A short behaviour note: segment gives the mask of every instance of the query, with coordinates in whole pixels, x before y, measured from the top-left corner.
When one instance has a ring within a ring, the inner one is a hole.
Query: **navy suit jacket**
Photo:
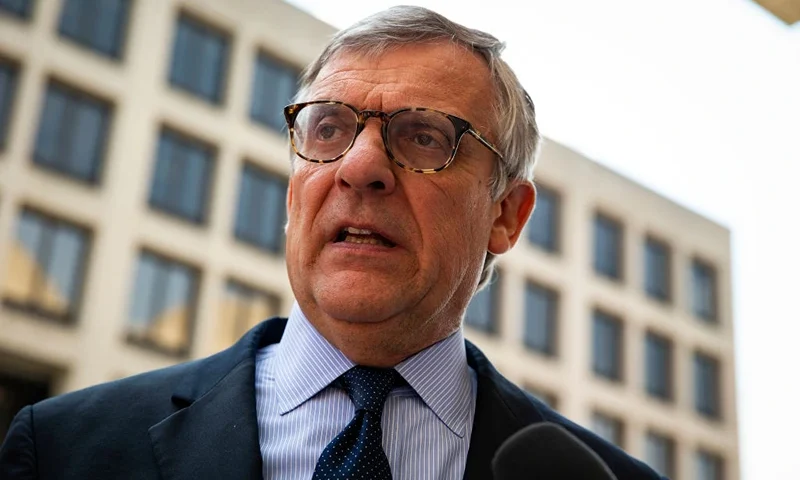
[[[22,409],[13,421],[0,451],[0,479],[102,479],[111,478],[176,480],[261,478],[262,474],[255,401],[255,355],[259,348],[280,341],[287,319],[273,318],[254,328],[232,347],[210,357],[139,375],[52,398]],[[650,468],[599,437],[569,421],[505,379],[473,344],[467,342],[468,363],[476,371],[478,379],[476,411],[464,479],[475,480],[491,479],[491,458],[505,439],[525,426],[539,422],[555,422],[576,435],[603,459],[620,480],[660,479]]]

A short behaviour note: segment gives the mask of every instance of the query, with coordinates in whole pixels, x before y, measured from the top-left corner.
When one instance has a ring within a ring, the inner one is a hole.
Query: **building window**
[[[708,264],[695,258],[692,263],[692,303],[694,313],[700,318],[710,323],[716,322],[717,318],[716,298],[717,290],[716,273],[713,267]]]
[[[546,355],[556,355],[556,337],[558,306],[558,294],[554,290],[532,283],[528,281],[525,291],[525,316],[524,343],[529,348]]]
[[[282,108],[290,103],[297,90],[298,74],[296,70],[262,53],[256,57],[254,73],[250,114],[252,119],[277,131],[282,130],[286,127]]]
[[[499,313],[496,308],[499,291],[499,286],[500,280],[499,275],[496,271],[494,280],[474,295],[469,304],[465,316],[464,323],[473,329],[489,334],[496,333],[497,325],[497,321],[496,317]]]
[[[226,76],[229,41],[227,36],[217,30],[186,15],[181,15],[178,21],[170,73],[170,82],[175,86],[214,103],[221,103]]]
[[[649,297],[665,302],[669,301],[671,296],[670,286],[671,278],[670,269],[671,255],[669,247],[664,243],[652,238],[647,238],[645,242],[645,291]]]
[[[645,357],[646,362],[645,375],[645,381],[647,393],[654,397],[665,400],[672,400],[672,385],[673,381],[672,368],[672,350],[673,352],[672,342],[666,338],[648,331],[645,338]]]
[[[27,19],[31,16],[33,0],[0,0],[0,12],[8,13],[22,19]]]
[[[235,280],[229,280],[226,286],[222,303],[220,328],[217,337],[220,348],[225,348],[233,344],[250,329],[262,321],[278,314],[280,306],[280,298],[276,295],[252,288]]]
[[[5,147],[9,129],[12,107],[16,91],[16,86],[18,74],[18,67],[12,63],[0,58],[0,148]]]
[[[237,238],[274,253],[282,252],[284,245],[284,226],[286,219],[286,195],[288,183],[284,177],[272,174],[251,164],[246,164],[242,170],[235,227],[235,234]]]
[[[150,204],[155,208],[197,223],[205,222],[210,186],[213,173],[214,153],[213,148],[197,140],[190,138],[170,129],[162,130],[157,153],[156,166],[150,194]]]
[[[537,186],[537,194],[535,208],[527,227],[528,238],[531,243],[549,252],[557,252],[559,248],[560,204],[560,197],[554,190],[541,186]]]
[[[594,227],[595,232],[594,241],[594,268],[597,273],[606,277],[616,280],[621,280],[622,276],[622,244],[623,232],[622,225],[618,222],[608,217],[598,213],[595,218]]]
[[[99,176],[106,143],[111,108],[109,104],[63,84],[51,82],[48,88],[39,126],[34,153],[34,161],[39,165],[87,182],[96,183]]]
[[[140,254],[130,308],[127,330],[128,340],[134,343],[141,344],[173,355],[186,355],[189,350],[192,336],[199,274],[194,268],[150,252],[145,251]]]
[[[529,385],[525,386],[525,390],[538,399],[547,406],[552,409],[557,409],[558,399],[556,395],[551,392],[544,390],[540,388]]]
[[[645,458],[647,463],[660,474],[672,478],[675,474],[675,448],[674,441],[670,438],[652,431],[647,433],[645,445]]]
[[[598,412],[594,412],[592,416],[592,428],[593,432],[603,439],[622,448],[623,442],[624,427],[622,421],[618,418],[614,417]]]
[[[595,311],[593,321],[593,369],[596,374],[600,376],[611,380],[618,381],[622,381],[622,323],[620,319],[616,317],[600,311]]]
[[[67,222],[26,208],[20,216],[16,234],[16,241],[12,243],[4,293],[6,304],[67,323],[75,322],[83,284],[89,248],[90,236],[86,230]]]
[[[105,55],[115,58],[119,58],[126,30],[130,4],[130,0],[65,0],[61,15],[59,31],[62,35]]]
[[[701,353],[695,351],[694,358],[694,389],[695,407],[698,413],[714,419],[720,418],[720,370],[719,363],[716,359]]]
[[[38,402],[44,400],[50,396],[50,384],[46,381],[38,381],[38,379],[24,378],[21,376],[11,376],[4,373],[0,373],[0,443],[1,445],[7,434],[8,429],[15,415],[24,407]]]
[[[698,450],[695,457],[696,463],[696,480],[723,480],[724,476],[724,461],[719,455],[702,450]]]

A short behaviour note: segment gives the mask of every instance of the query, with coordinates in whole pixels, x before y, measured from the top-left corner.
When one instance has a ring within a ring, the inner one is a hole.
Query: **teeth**
[[[346,227],[344,230],[348,232],[348,233],[360,235],[369,235],[373,233],[370,230],[354,228],[355,227]]]
[[[364,244],[379,245],[383,245],[383,242],[380,242],[377,238],[371,237],[366,237],[350,235],[347,235],[344,241],[349,243]]]

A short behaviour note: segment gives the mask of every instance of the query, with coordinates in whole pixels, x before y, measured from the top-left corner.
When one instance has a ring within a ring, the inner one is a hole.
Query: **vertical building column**
[[[86,299],[81,320],[84,326],[81,342],[83,346],[75,374],[65,386],[70,390],[132,374],[121,362],[120,346],[125,343],[125,327],[130,306],[130,296],[137,264],[139,245],[137,226],[147,210],[147,198],[157,142],[158,92],[167,81],[167,69],[172,42],[172,8],[169,2],[135,2],[129,17],[125,47],[119,68],[125,70],[123,94],[114,100],[114,116],[105,159],[104,174],[99,190],[103,198],[103,222],[96,230],[84,294]],[[103,259],[101,264],[92,259]]]

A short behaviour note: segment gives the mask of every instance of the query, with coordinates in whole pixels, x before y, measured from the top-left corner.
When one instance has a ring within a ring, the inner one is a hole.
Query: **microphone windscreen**
[[[565,429],[553,423],[539,423],[524,428],[507,439],[497,451],[492,462],[492,469],[495,480],[550,479],[572,479],[617,480],[609,468],[596,453]]]

